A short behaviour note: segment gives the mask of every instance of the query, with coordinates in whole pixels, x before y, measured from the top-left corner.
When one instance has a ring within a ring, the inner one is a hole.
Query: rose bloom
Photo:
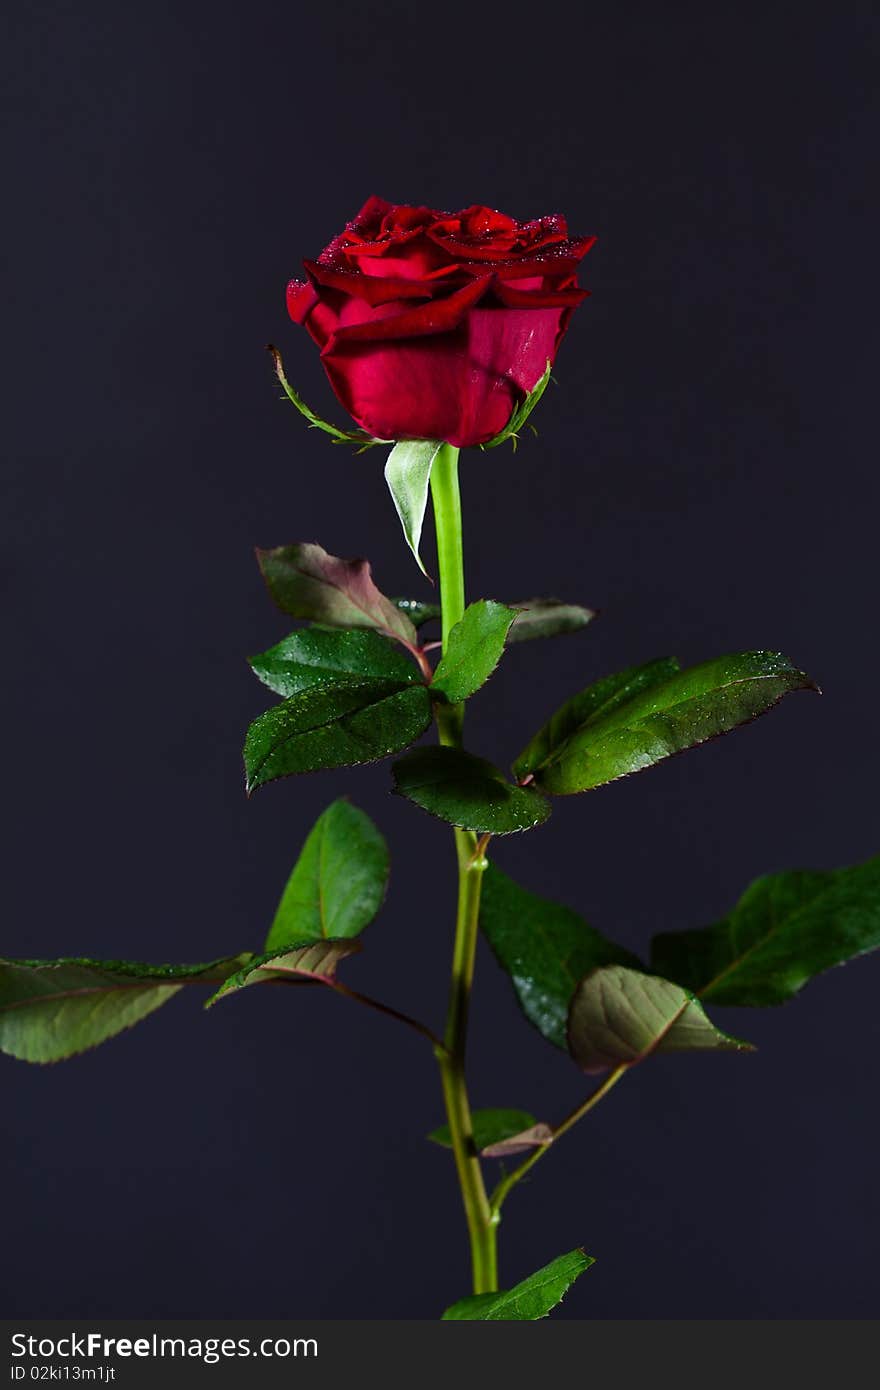
[[[315,261],[305,261],[306,281],[290,281],[286,298],[292,319],[305,325],[320,348],[322,362],[339,401],[366,432],[383,439],[440,439],[461,447],[486,443],[505,428],[512,413],[553,361],[573,310],[588,294],[577,285],[577,266],[596,238],[570,238],[564,217],[552,214],[525,223],[480,205],[452,214],[417,206],[393,205],[373,196]]]

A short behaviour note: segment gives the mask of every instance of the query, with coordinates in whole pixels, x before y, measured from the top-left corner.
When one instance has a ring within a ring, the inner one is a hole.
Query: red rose
[[[321,349],[321,358],[337,397],[362,428],[383,439],[440,439],[461,447],[485,443],[503,430],[513,412],[554,359],[572,311],[588,293],[577,286],[577,267],[596,238],[569,239],[565,218],[553,215],[522,223],[491,209],[475,205],[455,214],[386,202],[374,196],[315,261],[304,261],[307,281],[290,281],[287,292],[288,311],[296,322],[304,324]]]

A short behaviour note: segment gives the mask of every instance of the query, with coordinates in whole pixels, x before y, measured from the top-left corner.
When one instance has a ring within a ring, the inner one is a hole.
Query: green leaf
[[[374,628],[407,644],[415,643],[415,629],[410,620],[394,602],[381,593],[373,581],[369,562],[365,559],[343,559],[331,555],[316,543],[303,543],[257,550],[258,563],[271,597],[280,609],[291,616],[332,626],[347,628]]]
[[[389,871],[389,852],[384,838],[367,815],[343,799],[334,802],[324,811],[311,830],[283,893],[265,944],[265,951],[275,950],[294,940],[313,939],[340,939],[356,937],[374,918],[384,899]]]
[[[708,928],[658,935],[652,944],[652,968],[680,982],[703,998],[722,1005],[765,1006],[781,1004],[795,995],[814,975],[880,946],[880,855],[861,865],[829,871],[794,871],[762,877],[753,883],[727,917]]]
[[[418,551],[427,503],[432,465],[444,441],[432,440],[400,440],[392,449],[385,466],[385,477],[404,532],[404,536],[420,570],[427,578],[427,573]]]
[[[414,627],[418,629],[428,622],[441,619],[442,611],[440,604],[426,603],[418,600],[396,597],[391,600],[399,609],[403,613],[408,616]]]
[[[338,962],[360,951],[360,942],[353,940],[338,941],[322,939],[287,943],[284,948],[264,953],[254,957],[242,968],[229,976],[218,991],[206,1002],[207,1009],[229,994],[251,985],[283,981],[291,983],[329,983],[334,979]]]
[[[613,963],[639,966],[638,960],[623,948],[606,939],[571,909],[525,890],[492,863],[484,874],[480,911],[480,925],[500,965],[510,977],[521,1008],[527,1019],[551,1042],[565,1050],[569,1003],[580,978],[596,967]]]
[[[244,749],[248,791],[280,777],[334,767],[371,762],[403,749],[428,728],[432,716],[430,699],[426,687],[417,684],[402,688],[396,683],[377,679],[363,679],[306,690],[273,707],[249,726]]]
[[[348,442],[362,446],[359,451],[377,444],[391,442],[378,439],[361,430],[351,431],[342,430],[313,412],[286,379],[280,352],[272,345],[268,345],[268,350],[273,359],[276,375],[285,393],[290,401],[309,423],[310,427],[319,429],[332,436],[335,442]]]
[[[673,658],[654,660],[642,666],[628,668],[598,681],[567,701],[538,732],[513,764],[513,772],[520,779],[533,774],[565,745],[567,740],[582,728],[612,713],[642,691],[649,690],[661,684],[680,670],[678,662]]]
[[[432,684],[432,690],[441,692],[450,703],[455,704],[465,700],[481,687],[493,672],[503,652],[506,636],[516,616],[512,609],[491,600],[480,600],[467,607],[461,619],[450,631],[446,650],[437,666]]]
[[[587,1073],[636,1064],[655,1052],[676,1052],[700,1050],[752,1050],[751,1045],[724,1034],[714,1026],[693,994],[665,979],[616,965],[597,968],[582,980],[573,995],[569,1011],[568,1042],[572,1058]]]
[[[470,1296],[459,1301],[446,1310],[442,1316],[443,1320],[537,1320],[546,1316],[558,1305],[577,1278],[596,1261],[580,1249],[576,1249],[556,1259],[508,1291]]]
[[[514,1136],[536,1124],[536,1118],[528,1112],[514,1109],[496,1108],[472,1111],[473,1130],[475,1149],[480,1150]],[[446,1124],[428,1134],[428,1139],[437,1144],[448,1148],[452,1147],[451,1132]]]
[[[280,696],[289,697],[311,688],[351,677],[373,677],[405,684],[420,681],[420,674],[413,662],[385,637],[371,629],[335,630],[318,627],[309,627],[295,631],[267,651],[248,659],[250,666],[261,681]]]
[[[92,1048],[135,1024],[161,1006],[187,984],[214,984],[225,979],[249,959],[249,952],[238,956],[194,965],[152,965],[139,962],[69,958],[54,960],[0,960],[0,1050],[24,1061],[43,1063],[58,1061]]]
[[[521,642],[538,638],[545,638],[578,630],[588,624],[597,615],[593,610],[552,598],[536,598],[509,605],[518,612],[508,635],[508,643]]]
[[[542,796],[528,788],[518,788],[509,784],[498,769],[488,762],[465,752],[446,747],[418,748],[393,765],[394,790],[430,813],[460,828],[497,836],[531,828],[543,822],[551,812],[549,804]]]
[[[613,696],[613,708],[600,707],[585,714],[561,742],[555,741],[538,761],[529,747],[515,765],[520,777],[526,764],[541,789],[562,795],[588,790],[651,766],[673,754],[698,745],[766,712],[791,690],[816,688],[811,680],[778,652],[750,652],[718,658],[651,684],[625,701]]]
[[[495,447],[511,439],[515,450],[518,437],[518,433],[526,422],[541,398],[551,378],[552,364],[548,358],[545,371],[537,383],[514,410],[507,424],[501,432],[479,448],[484,449]]]

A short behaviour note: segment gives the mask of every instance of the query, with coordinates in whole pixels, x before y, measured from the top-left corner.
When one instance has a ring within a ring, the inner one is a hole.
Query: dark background
[[[455,881],[448,829],[388,795],[388,765],[276,784],[245,801],[239,756],[244,728],[267,702],[242,660],[286,632],[260,585],[250,547],[313,537],[340,555],[367,553],[386,592],[426,592],[402,542],[377,457],[333,448],[280,402],[262,346],[275,339],[307,400],[341,420],[308,338],[285,318],[283,286],[370,194],[455,208],[480,200],[523,216],[565,210],[575,231],[600,236],[583,269],[593,296],[576,316],[539,418],[540,441],[463,459],[469,594],[507,598],[552,592],[603,610],[584,634],[516,648],[469,710],[470,746],[506,763],[553,706],[599,674],[672,651],[687,663],[743,647],[782,647],[824,686],[824,699],[799,694],[759,723],[647,774],[559,804],[545,830],[496,845],[498,863],[639,950],[654,931],[714,921],[760,872],[851,863],[876,851],[876,271],[877,13],[874,5],[658,5],[446,8],[408,3],[113,6],[55,1],[11,17],[4,86],[12,114],[5,157],[9,424],[3,517],[4,953],[196,960],[259,945],[289,868],[313,819],[332,797],[349,790],[392,841],[391,895],[348,979],[438,1024],[445,996]],[[431,1052],[395,1025],[317,989],[295,997],[255,990],[204,1016],[195,991],[100,1050],[51,1068],[3,1060],[3,1312],[8,1316],[431,1316],[468,1289],[464,1234],[450,1160],[422,1138],[442,1117]],[[784,1010],[718,1012],[719,1023],[758,1042],[759,1055],[657,1059],[633,1076],[510,1199],[501,1236],[507,1283],[581,1242],[600,1261],[561,1309],[560,1317],[849,1317],[876,1313],[877,1013],[878,959],[828,974]],[[479,963],[471,1064],[474,1103],[519,1105],[555,1121],[584,1093],[582,1078],[520,1019],[508,985],[484,950]]]

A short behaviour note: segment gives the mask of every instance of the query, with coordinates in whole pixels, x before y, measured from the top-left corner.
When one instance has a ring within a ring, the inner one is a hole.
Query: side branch
[[[438,1057],[446,1051],[443,1041],[426,1025],[406,1014],[350,987],[337,980],[325,979],[324,982],[339,995],[351,999],[406,1025],[430,1042]]]
[[[613,1088],[630,1067],[627,1063],[612,1070],[598,1088],[554,1129],[550,1140],[534,1150],[498,1184],[490,1199],[490,1206],[493,1220],[496,1224],[500,1219],[500,1210],[510,1191],[530,1170],[555,1142],[598,1104]]]

